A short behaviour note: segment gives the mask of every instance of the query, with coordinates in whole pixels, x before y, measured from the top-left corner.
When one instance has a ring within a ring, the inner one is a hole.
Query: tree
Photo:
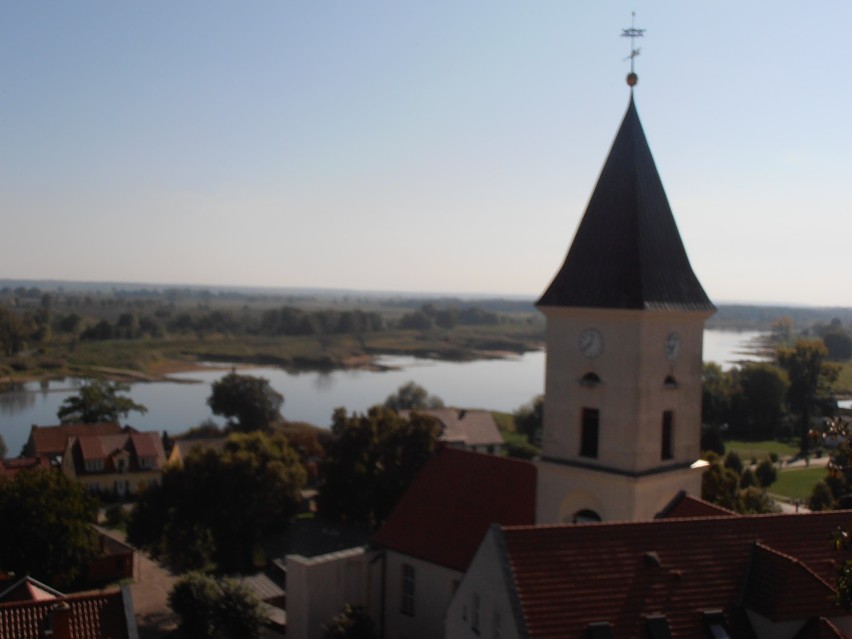
[[[221,637],[225,639],[253,639],[259,637],[261,628],[265,620],[261,603],[255,595],[246,587],[233,579],[225,579],[218,581],[212,577],[198,572],[190,572],[177,581],[168,595],[168,604],[180,618],[179,631],[181,636],[187,639],[203,639]]]
[[[82,485],[69,479],[54,469],[32,469],[18,473],[14,479],[0,480],[0,571],[12,571],[20,575],[31,575],[40,580],[62,587],[76,586],[85,578],[89,561],[97,551],[97,539],[92,526],[97,504],[86,494]]]
[[[233,371],[212,384],[212,392],[207,402],[213,413],[229,419],[229,428],[243,432],[258,430],[268,430],[273,423],[282,421],[280,410],[285,398],[273,389],[268,379],[247,375],[240,375]]]
[[[777,470],[774,464],[769,460],[762,460],[757,466],[755,470],[755,474],[762,488],[767,488],[773,484],[777,479]]]
[[[396,392],[388,396],[385,401],[384,407],[395,410],[414,410],[421,409],[440,408],[444,406],[443,401],[438,397],[429,394],[427,390],[413,381],[411,381],[398,388]]]
[[[786,374],[773,365],[766,363],[755,363],[745,365],[734,373],[736,388],[732,397],[730,422],[735,431],[751,439],[774,438],[778,436],[785,412],[785,402],[789,384]]]
[[[131,412],[147,413],[147,407],[135,402],[130,398],[117,394],[129,391],[129,385],[121,383],[113,383],[102,380],[87,380],[81,387],[77,395],[66,398],[59,407],[57,414],[62,423],[84,423],[117,422],[120,418],[125,417]]]
[[[702,423],[714,427],[718,427],[730,421],[730,416],[734,382],[730,374],[722,369],[720,365],[714,362],[704,363],[702,378]]]
[[[790,383],[786,399],[791,410],[799,419],[800,441],[801,451],[807,452],[809,445],[808,435],[811,424],[811,419],[816,413],[821,400],[829,393],[831,386],[836,380],[840,370],[837,366],[826,362],[828,351],[820,340],[800,340],[791,348],[778,349],[777,354],[778,364],[787,371]]]
[[[513,414],[516,431],[524,434],[529,442],[540,446],[543,426],[544,395],[539,395],[530,402],[517,409]]]
[[[836,361],[844,361],[852,358],[852,337],[846,332],[842,330],[834,330],[825,334],[822,339],[827,350],[829,358]]]
[[[247,434],[235,433],[229,436],[223,451],[195,450],[187,457],[182,468],[170,468],[164,473],[162,483],[143,492],[128,524],[128,540],[166,558],[176,568],[184,570],[216,567],[226,572],[252,569],[261,540],[271,533],[283,530],[301,502],[301,489],[305,486],[306,474],[295,452],[283,436],[256,432]]]
[[[2,435],[0,435],[0,460],[1,460],[6,457],[8,450]]]
[[[320,485],[318,499],[319,514],[330,519],[377,526],[384,522],[414,477],[436,448],[440,430],[437,420],[415,412],[406,420],[392,410],[381,406],[374,406],[365,414],[353,414],[349,417],[341,407],[334,412],[331,438],[326,444],[326,456],[320,468]]]
[[[324,628],[323,639],[375,639],[376,635],[375,624],[363,607],[346,604],[341,612],[334,617],[330,621]]]
[[[15,312],[0,305],[0,352],[7,356],[12,356],[18,353],[24,345],[26,333],[26,330],[23,323]]]

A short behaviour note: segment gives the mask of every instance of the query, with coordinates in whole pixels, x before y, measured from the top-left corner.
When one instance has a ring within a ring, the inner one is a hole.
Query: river
[[[266,377],[286,399],[281,412],[290,421],[304,421],[325,427],[329,425],[333,410],[337,407],[360,412],[377,403],[381,403],[400,386],[413,380],[449,405],[470,408],[512,411],[542,392],[544,385],[544,352],[532,352],[517,357],[469,362],[451,362],[400,357],[383,357],[379,362],[394,369],[389,371],[337,370],[326,372],[290,372],[275,368],[245,368],[239,372]],[[172,377],[189,383],[158,382],[133,384],[130,394],[135,401],[148,407],[147,414],[132,413],[123,421],[141,430],[153,430],[179,433],[208,419],[223,423],[210,413],[205,401],[210,393],[210,384],[229,371],[228,367],[212,366],[206,370],[177,374]],[[80,380],[66,379],[43,384],[29,383],[19,390],[0,394],[0,434],[6,442],[9,456],[17,455],[28,437],[31,425],[48,425],[57,423],[56,412],[65,398],[76,392]],[[760,333],[707,330],[704,339],[705,361],[717,361],[728,367],[741,359],[755,359],[743,350]]]

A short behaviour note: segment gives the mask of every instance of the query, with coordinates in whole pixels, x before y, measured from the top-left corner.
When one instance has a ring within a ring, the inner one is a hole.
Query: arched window
[[[587,372],[580,380],[580,384],[583,386],[592,387],[596,386],[602,383],[601,379],[596,373],[592,372]]]
[[[584,509],[576,512],[572,517],[572,523],[586,523],[601,522],[602,520],[599,514],[592,510],[588,509]]]
[[[664,381],[664,387],[668,389],[675,389],[678,387],[678,383],[675,378],[671,375],[667,375]]]

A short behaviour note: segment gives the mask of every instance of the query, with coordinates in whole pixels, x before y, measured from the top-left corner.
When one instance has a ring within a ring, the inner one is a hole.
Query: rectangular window
[[[599,409],[583,408],[582,413],[580,456],[592,458],[597,458],[598,454],[599,424]]]
[[[661,459],[666,460],[673,459],[673,411],[664,411],[662,418],[662,430],[661,453]]]
[[[414,567],[408,564],[403,564],[402,569],[402,586],[401,613],[414,617],[415,611],[415,571]]]

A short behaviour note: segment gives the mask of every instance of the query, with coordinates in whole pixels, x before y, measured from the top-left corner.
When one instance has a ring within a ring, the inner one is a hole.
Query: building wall
[[[445,627],[447,639],[476,639],[496,637],[503,639],[515,639],[523,635],[519,632],[519,621],[513,608],[508,593],[508,585],[504,574],[503,555],[498,552],[497,533],[493,527],[484,539],[448,608]],[[478,624],[476,615],[478,606]]]
[[[702,351],[704,321],[709,313],[557,308],[544,308],[547,318],[547,353],[542,457],[547,460],[612,470],[634,475],[631,481],[597,474],[602,481],[599,491],[596,482],[586,487],[599,503],[611,502],[617,490],[627,490],[618,500],[633,499],[647,495],[654,498],[658,490],[666,491],[669,499],[681,488],[697,495],[689,474],[675,472],[650,475],[655,471],[685,467],[698,459],[700,452]],[[581,468],[569,471],[551,472],[549,480],[545,479],[545,494],[539,494],[540,523],[557,521],[559,514],[552,509],[553,501],[562,502],[552,494],[557,480],[566,480],[564,496],[571,494],[578,483],[591,477]],[[600,411],[597,457],[580,456],[581,418],[583,408],[594,408]],[[603,336],[603,351],[596,357],[588,357],[580,351],[580,335],[588,328],[595,328]],[[668,460],[662,457],[662,416],[667,410],[673,413],[672,454]],[[676,358],[667,358],[666,345],[670,333],[679,334],[680,347]],[[624,512],[651,511],[655,506],[626,504],[619,508]],[[591,373],[601,380],[596,384],[582,383],[583,377]],[[652,487],[645,491],[633,485],[647,482]]]
[[[693,469],[687,468],[638,478],[552,463],[537,461],[538,475],[536,513],[536,524],[570,523],[577,512],[588,510],[597,513],[603,521],[627,521],[651,519],[667,505],[680,489],[692,495],[700,497],[702,468]]]
[[[445,616],[451,599],[464,573],[391,551],[386,551],[385,568],[385,599],[384,603],[385,639],[431,639],[443,637]],[[414,610],[411,615],[403,612],[403,568],[405,564],[413,566],[415,574]]]
[[[123,494],[134,495],[139,493],[141,486],[148,486],[153,482],[157,484],[161,483],[163,473],[159,470],[148,470],[140,472],[111,473],[84,475],[77,475],[74,469],[73,462],[70,455],[66,455],[62,465],[62,470],[65,475],[81,483],[87,491],[102,493],[116,493],[116,481],[126,482],[127,491]]]
[[[374,620],[379,620],[376,611],[370,605],[372,566],[377,553],[369,553],[360,547],[311,558],[307,558],[297,555],[286,556],[287,576],[287,637],[295,639],[321,639],[323,626],[342,610],[345,604],[368,607]]]

